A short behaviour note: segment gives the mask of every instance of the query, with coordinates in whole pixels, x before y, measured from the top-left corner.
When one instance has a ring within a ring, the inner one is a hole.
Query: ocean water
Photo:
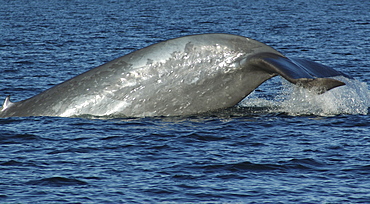
[[[81,73],[123,55],[157,42],[186,35],[206,33],[227,33],[249,37],[268,44],[289,57],[300,57],[316,61],[352,76],[353,80],[343,79],[348,84],[318,96],[293,86],[278,77],[266,82],[236,107],[211,113],[190,116],[131,118],[105,118],[89,116],[80,118],[44,117],[0,118],[0,203],[370,203],[370,119],[368,110],[370,106],[368,84],[370,80],[370,2],[363,0],[272,1],[268,0],[238,1],[113,1],[12,1],[0,0],[1,5],[0,14],[0,97],[11,95],[13,101],[23,100]]]

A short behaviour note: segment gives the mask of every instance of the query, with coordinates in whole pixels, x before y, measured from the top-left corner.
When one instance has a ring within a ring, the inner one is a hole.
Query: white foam
[[[368,114],[368,109],[370,105],[370,92],[366,83],[353,79],[349,79],[341,76],[334,78],[346,83],[346,85],[329,90],[323,94],[317,94],[313,91],[308,90],[294,85],[284,80],[282,80],[283,87],[273,100],[258,99],[246,97],[239,105],[245,107],[254,107],[258,106],[269,107],[272,112],[283,112],[292,115],[313,115],[326,116],[344,114],[361,114],[365,115]]]

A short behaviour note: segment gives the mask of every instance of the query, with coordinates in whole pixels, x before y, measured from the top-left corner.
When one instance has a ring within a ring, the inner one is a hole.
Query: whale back
[[[19,102],[11,103],[7,97],[9,106],[3,106],[0,117],[21,116],[61,116],[66,117],[82,115],[113,115],[141,117],[162,115],[166,116],[195,114],[232,106],[240,101],[266,80],[279,74],[293,83],[308,77],[303,75],[299,66],[289,68],[284,70],[284,64],[279,63],[287,58],[272,48],[258,41],[240,36],[225,34],[204,34],[183,37],[165,41],[136,51],[88,71],[49,89],[33,97]]]

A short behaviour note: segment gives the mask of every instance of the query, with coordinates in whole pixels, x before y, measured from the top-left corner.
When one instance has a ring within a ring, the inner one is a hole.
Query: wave
[[[238,162],[234,163],[217,163],[213,164],[205,163],[192,164],[190,168],[194,168],[205,171],[210,172],[220,172],[220,173],[249,171],[253,172],[268,171],[290,171],[295,170],[302,171],[306,170],[311,171],[323,171],[327,170],[326,168],[326,164],[311,158],[304,158],[300,159],[293,159],[285,161],[279,161],[276,163],[259,163],[247,161]]]
[[[74,179],[62,177],[49,177],[51,178],[46,178],[37,180],[33,180],[26,182],[26,184],[31,185],[49,186],[56,187],[79,185],[86,185],[89,183],[76,179]]]
[[[0,139],[0,143],[5,144],[16,144],[33,143],[41,140],[42,138],[38,136],[33,134],[23,133],[19,134],[7,133],[3,133],[1,138]]]

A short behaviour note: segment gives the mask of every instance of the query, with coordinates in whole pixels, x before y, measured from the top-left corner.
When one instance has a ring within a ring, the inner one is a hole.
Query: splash
[[[323,94],[318,94],[314,91],[305,89],[294,85],[282,79],[282,87],[276,96],[271,101],[263,98],[250,98],[248,97],[242,101],[239,105],[243,107],[255,107],[268,106],[270,112],[282,112],[287,114],[296,116],[299,115],[312,115],[327,116],[343,114],[361,114],[365,115],[368,114],[368,109],[370,105],[370,92],[366,83],[353,79],[349,79],[342,76],[335,77],[333,78],[345,82],[345,86],[338,87],[326,92]]]

